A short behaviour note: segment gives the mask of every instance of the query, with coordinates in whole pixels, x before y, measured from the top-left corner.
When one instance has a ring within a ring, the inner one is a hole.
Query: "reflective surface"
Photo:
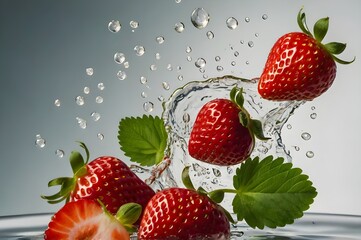
[[[292,240],[328,239],[341,240],[339,239],[352,240],[361,239],[361,216],[325,214],[311,213],[306,213],[303,218],[297,220],[294,224],[281,228],[273,229],[255,230],[250,228],[244,224],[240,224],[236,226],[232,226],[232,240],[241,239],[249,239],[256,240],[269,239]],[[28,240],[43,239],[43,233],[52,215],[51,213],[47,213],[43,214],[24,215],[0,217],[0,239],[3,240],[7,239],[8,240]]]

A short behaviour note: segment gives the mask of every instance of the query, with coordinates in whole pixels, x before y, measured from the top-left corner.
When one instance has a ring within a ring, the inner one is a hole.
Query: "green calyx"
[[[321,43],[325,36],[326,36],[329,26],[329,18],[327,17],[319,19],[315,24],[313,28],[313,35],[310,31],[307,25],[306,20],[306,15],[303,11],[302,7],[297,16],[297,22],[302,32],[317,40],[331,55],[335,61],[341,64],[349,64],[355,61],[355,56],[354,59],[350,61],[346,61],[342,60],[335,56],[336,55],[340,54],[344,51],[346,47],[345,43],[336,42],[332,42],[325,44]]]
[[[46,196],[41,194],[41,198],[45,199],[49,204],[55,204],[64,201],[68,202],[70,195],[74,188],[77,179],[87,174],[87,168],[86,166],[89,160],[89,151],[84,143],[79,142],[80,147],[84,149],[86,153],[86,158],[85,162],[84,159],[80,153],[76,151],[72,152],[69,159],[70,163],[74,176],[72,177],[61,177],[50,180],[47,187],[60,186],[60,190],[53,195]]]
[[[244,101],[243,92],[243,88],[239,88],[236,86],[231,90],[230,95],[230,97],[231,101],[235,103],[239,108],[240,109],[239,114],[239,118],[240,122],[244,127],[248,128],[251,134],[261,140],[267,140],[271,138],[269,138],[264,136],[263,130],[262,128],[262,124],[259,120],[253,119],[251,117],[247,110],[243,107]]]

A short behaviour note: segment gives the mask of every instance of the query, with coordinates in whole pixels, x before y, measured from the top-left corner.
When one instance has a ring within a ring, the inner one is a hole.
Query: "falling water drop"
[[[101,117],[101,115],[97,112],[93,112],[92,111],[91,116],[94,121],[99,121]]]
[[[162,86],[164,90],[169,90],[170,88],[169,84],[166,82],[162,82]]]
[[[65,154],[63,150],[60,149],[56,149],[58,150],[55,150],[55,155],[60,158],[63,158]]]
[[[90,92],[90,88],[86,86],[86,88],[85,86],[83,90],[84,94],[89,94]]]
[[[155,56],[156,60],[160,60],[161,58],[161,57],[160,53],[156,53]]]
[[[61,105],[61,101],[58,99],[57,98],[54,102],[54,104],[56,107],[60,107]]]
[[[83,119],[79,117],[76,117],[77,122],[80,128],[85,129],[87,127],[87,123],[86,120]]]
[[[143,98],[146,98],[147,97],[147,93],[143,91],[141,94],[142,99]]]
[[[163,36],[160,36],[156,37],[156,41],[159,45],[160,44],[164,43],[165,39]]]
[[[167,70],[170,71],[174,70],[173,69],[172,65],[170,64],[167,65]]]
[[[311,114],[310,115],[311,120],[312,119],[316,119],[317,117],[317,113],[313,113]]]
[[[220,56],[216,56],[215,59],[215,61],[219,62],[221,59],[221,57]]]
[[[305,132],[301,134],[302,139],[306,140],[306,141],[310,139],[311,137],[311,135],[309,133]]]
[[[86,68],[86,73],[88,76],[92,76],[94,73],[94,69],[92,68]]]
[[[206,62],[205,59],[201,58],[198,58],[195,63],[195,66],[199,68],[204,68],[206,66]]]
[[[246,23],[249,23],[250,22],[250,18],[248,17],[246,17],[245,20]]]
[[[238,27],[238,23],[237,19],[233,17],[229,17],[226,21],[227,27],[232,30],[233,30]]]
[[[308,158],[313,158],[314,156],[314,152],[312,151],[308,151],[307,150],[306,155]]]
[[[177,77],[179,81],[182,81],[183,79],[183,75],[178,75],[178,77]]]
[[[98,89],[102,91],[103,90],[105,89],[104,83],[100,82],[100,84],[99,82],[97,86],[98,88]]]
[[[205,28],[207,26],[210,19],[210,17],[207,11],[203,8],[198,8],[194,9],[191,15],[191,21],[194,26],[199,29]]]
[[[219,72],[223,71],[223,67],[221,66],[217,66],[216,68],[218,72]]]
[[[222,173],[221,175],[221,171],[216,168],[214,168],[212,169],[214,176],[219,177],[221,177]]]
[[[125,60],[125,56],[124,54],[120,52],[116,52],[114,55],[114,61],[119,64],[122,64]]]
[[[76,104],[80,106],[84,105],[85,101],[84,102],[84,97],[80,96],[77,96],[75,99]]]
[[[154,104],[151,102],[145,102],[143,105],[143,109],[147,112],[152,112],[154,108]]]
[[[264,20],[268,19],[268,15],[267,14],[263,14],[262,17],[263,21]]]
[[[139,26],[139,22],[138,22],[134,20],[131,20],[133,21],[129,21],[131,22],[129,23],[131,28],[133,29],[137,29]]]
[[[189,123],[190,119],[190,115],[188,113],[184,113],[183,116],[183,122],[188,123]]]
[[[125,72],[120,70],[120,71],[117,72],[117,76],[119,80],[125,80],[127,76]]]
[[[146,84],[147,82],[147,78],[143,76],[141,76],[140,79],[141,84]]]
[[[144,55],[145,51],[145,48],[143,46],[137,45],[134,47],[134,50],[137,56],[141,56]]]
[[[185,27],[183,23],[181,22],[177,22],[179,23],[176,23],[174,28],[176,32],[181,33],[184,31]]]
[[[206,35],[208,39],[213,39],[214,37],[214,33],[212,31],[208,31],[207,30]]]
[[[117,20],[113,20],[109,22],[108,27],[109,31],[113,32],[114,33],[120,32],[118,31],[121,29],[121,25],[119,21]]]
[[[157,70],[157,66],[155,64],[151,64],[150,67],[151,72],[152,71],[156,71]]]
[[[95,100],[95,102],[99,104],[103,103],[103,99],[104,101],[103,97],[99,96],[97,96]]]
[[[99,140],[103,140],[104,139],[104,135],[102,133],[98,133],[97,136],[97,137]]]
[[[42,139],[42,136],[39,134],[36,135],[35,145],[39,148],[41,149],[45,147],[46,143],[46,141],[43,137]]]
[[[188,53],[192,52],[192,48],[189,46],[187,46],[186,49],[186,53]]]
[[[288,124],[286,125],[287,129],[292,129],[292,125],[290,124]]]
[[[254,47],[254,42],[253,41],[249,41],[248,44],[248,45],[250,48]]]

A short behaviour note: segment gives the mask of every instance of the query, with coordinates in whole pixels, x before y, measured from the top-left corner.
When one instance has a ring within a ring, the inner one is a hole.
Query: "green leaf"
[[[233,210],[239,221],[245,220],[250,227],[263,229],[265,227],[275,228],[284,226],[293,223],[295,219],[303,216],[303,211],[307,210],[317,194],[316,190],[313,186],[307,175],[302,174],[302,170],[298,168],[293,168],[291,163],[284,163],[283,157],[274,159],[270,156],[260,161],[258,157],[252,159],[248,159],[237,169],[234,178],[234,186],[237,193],[232,202]]]
[[[195,188],[190,178],[189,173],[189,169],[190,167],[188,166],[184,168],[181,175],[182,179],[182,181],[184,185],[187,189],[190,189],[195,190]]]
[[[342,53],[345,49],[346,48],[346,44],[345,43],[333,42],[329,42],[331,43],[324,44],[324,46],[329,53],[338,55],[338,54]]]
[[[218,203],[221,203],[223,201],[225,193],[223,190],[215,190],[208,193],[209,198],[211,198],[214,202]]]
[[[271,138],[269,138],[264,136],[262,125],[261,121],[253,119],[251,119],[250,122],[249,126],[251,129],[251,130],[256,137],[261,140],[267,140]]]
[[[139,117],[135,118],[133,117],[128,117],[121,120],[119,124],[118,138],[121,150],[124,151],[125,155],[129,157],[131,161],[136,162],[144,166],[151,166],[157,164],[162,161],[167,142],[167,135],[163,121],[158,117],[143,115],[142,119]]]
[[[317,21],[314,26],[314,34],[315,38],[318,42],[322,42],[322,41],[327,33],[329,25],[329,19],[327,16],[326,18],[322,18]]]
[[[306,23],[306,16],[304,12],[303,13],[303,8],[301,8],[297,16],[297,22],[299,26],[302,31],[303,32],[308,35],[312,37],[312,35],[308,28],[307,24]]]

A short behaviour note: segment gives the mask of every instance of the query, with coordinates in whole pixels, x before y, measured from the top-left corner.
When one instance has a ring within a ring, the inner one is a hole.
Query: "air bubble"
[[[236,19],[233,17],[229,17],[226,21],[227,27],[232,30],[233,30],[238,27],[238,23],[237,19]]]
[[[86,68],[86,73],[88,76],[92,76],[94,73],[94,69],[92,68]]]
[[[151,102],[145,102],[143,105],[143,109],[147,112],[152,112],[154,108],[154,104]]]
[[[117,76],[119,80],[125,80],[127,76],[125,72],[120,70],[120,71],[117,72]]]
[[[308,158],[313,158],[314,156],[314,152],[312,151],[308,151],[307,150],[306,155]]]
[[[76,104],[80,106],[84,105],[85,104],[84,97],[80,96],[77,96],[75,99]]]
[[[145,51],[145,48],[144,47],[140,45],[136,45],[134,48],[134,50],[137,56],[141,56],[144,55]]]
[[[44,148],[46,144],[46,140],[43,138],[41,138],[43,137],[39,134],[36,135],[35,145],[39,148]]]
[[[54,102],[54,104],[56,107],[60,107],[61,105],[61,101],[58,99],[57,98]]]
[[[206,66],[206,62],[205,59],[201,58],[198,58],[195,63],[195,66],[199,68],[204,68]]]
[[[210,19],[210,17],[207,11],[203,8],[198,8],[194,9],[191,15],[191,21],[194,26],[199,29],[205,28],[207,25]]]
[[[113,32],[114,33],[120,32],[118,31],[121,29],[121,25],[119,21],[117,20],[113,20],[109,22],[108,27],[109,31]]]
[[[301,134],[302,139],[307,140],[305,141],[310,140],[311,136],[309,133],[305,132]]]
[[[177,23],[176,23],[174,28],[176,32],[181,33],[184,31],[185,27],[183,23],[181,22]]]
[[[122,64],[125,60],[125,56],[124,54],[120,52],[116,52],[114,55],[114,61],[118,64]]]

